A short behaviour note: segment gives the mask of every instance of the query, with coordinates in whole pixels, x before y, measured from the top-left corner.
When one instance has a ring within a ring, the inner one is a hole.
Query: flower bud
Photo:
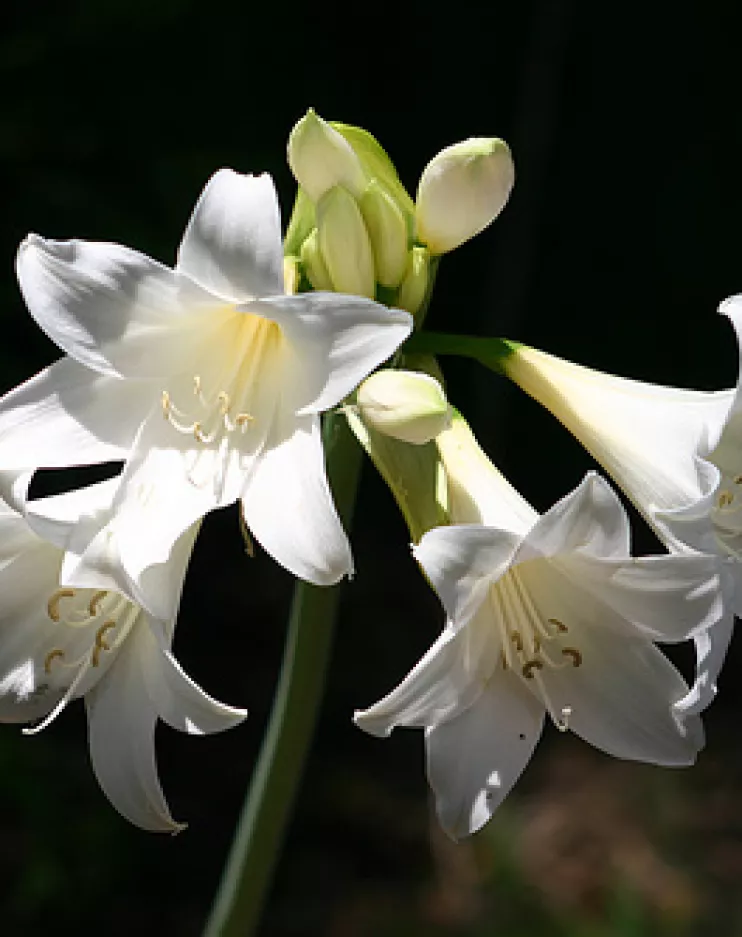
[[[335,291],[374,298],[375,293],[375,277],[373,253],[367,230],[357,203],[349,191],[341,186],[335,186],[323,195],[317,205],[317,220],[320,250]]]
[[[318,228],[314,228],[302,244],[300,251],[300,260],[307,278],[315,290],[322,291],[333,291],[332,281],[320,249]]]
[[[367,228],[373,251],[377,281],[383,286],[391,288],[396,287],[401,281],[406,271],[408,234],[404,216],[399,207],[377,182],[372,181],[369,185],[359,201],[359,206]]]
[[[366,186],[366,179],[361,164],[352,147],[339,132],[310,109],[304,117],[293,128],[288,140],[288,162],[297,181],[315,204],[329,189],[341,184],[358,198]]]
[[[357,406],[364,421],[378,432],[415,445],[422,445],[433,439],[450,425],[450,409],[440,383],[428,375],[416,372],[393,370],[381,370],[372,375],[361,384],[357,393]]]
[[[425,298],[428,286],[430,258],[427,248],[415,246],[409,254],[406,273],[401,283],[395,305],[409,312],[414,315],[420,308]]]
[[[514,182],[514,167],[509,148],[505,142],[496,138],[472,138],[443,149],[426,167],[421,177],[416,198],[417,237],[436,255],[450,251],[481,231],[495,219],[505,205]]]
[[[301,274],[299,266],[299,258],[292,256],[285,256],[283,264],[284,291],[286,295],[293,295],[297,293]]]

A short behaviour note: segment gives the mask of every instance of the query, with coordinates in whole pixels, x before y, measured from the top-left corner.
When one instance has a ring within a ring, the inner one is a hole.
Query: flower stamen
[[[57,590],[49,599],[47,603],[47,609],[48,617],[55,622],[59,622],[61,617],[59,608],[61,599],[66,598],[71,598],[75,596],[75,589],[63,588]]]
[[[44,670],[47,674],[51,673],[51,666],[54,659],[64,659],[65,655],[64,651],[58,648],[55,648],[46,655],[44,662]]]

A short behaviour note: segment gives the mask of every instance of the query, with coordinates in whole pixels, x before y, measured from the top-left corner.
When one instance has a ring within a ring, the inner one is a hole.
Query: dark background
[[[119,241],[171,263],[191,207],[208,176],[220,166],[274,174],[287,218],[294,192],[284,153],[288,130],[310,105],[325,117],[365,126],[385,145],[412,194],[424,164],[443,146],[472,135],[500,135],[512,145],[517,171],[515,194],[495,226],[443,262],[429,321],[430,327],[512,337],[587,365],[654,382],[713,389],[734,383],[738,356],[730,327],[714,311],[721,299],[742,289],[739,230],[742,200],[739,44],[742,12],[738,3],[541,2],[334,4],[112,0],[58,3],[6,2],[0,45],[0,161],[5,191],[0,210],[0,390],[8,389],[58,356],[22,308],[11,264],[25,233]],[[677,772],[613,761],[571,737],[548,732],[518,787],[484,832],[459,847],[447,842],[431,820],[419,732],[403,731],[380,743],[352,727],[350,714],[389,690],[428,646],[440,626],[439,610],[410,559],[406,531],[385,489],[368,466],[353,536],[358,576],[346,589],[321,724],[260,934],[282,937],[393,935],[635,937],[639,935],[742,934],[738,702],[738,653],[729,659],[720,699],[707,714],[708,745],[695,768]],[[175,649],[187,670],[216,697],[251,710],[247,723],[221,737],[189,738],[163,728],[157,733],[161,776],[175,817],[191,824],[178,838],[142,833],[120,819],[97,788],[87,762],[84,719],[79,703],[38,737],[26,738],[10,725],[0,731],[0,917],[2,934],[198,935],[206,917],[268,714],[280,660],[292,580],[265,557],[244,558],[234,511],[207,519],[186,586]],[[534,505],[543,510],[577,483],[591,461],[554,421],[502,380],[468,363],[445,363],[451,397],[469,419],[492,457]],[[637,546],[654,550],[649,534],[639,526]]]

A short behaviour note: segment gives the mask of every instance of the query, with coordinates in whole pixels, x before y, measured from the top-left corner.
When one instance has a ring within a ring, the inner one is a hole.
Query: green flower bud
[[[358,198],[363,191],[367,180],[359,160],[352,147],[341,134],[310,109],[291,131],[288,143],[288,162],[297,181],[315,204],[329,189],[341,184]]]
[[[417,372],[394,370],[382,370],[373,374],[361,384],[357,392],[356,402],[363,420],[376,431],[400,440],[417,445],[422,445],[432,440],[450,426],[451,415],[449,406],[440,383],[428,375]]]
[[[429,279],[430,255],[426,247],[415,246],[409,254],[406,272],[399,289],[396,305],[414,315],[420,308],[426,295]]]
[[[357,203],[349,191],[341,186],[335,186],[323,195],[317,205],[317,219],[320,249],[335,291],[374,298],[375,292],[375,278],[373,253],[368,233]]]
[[[306,275],[314,289],[321,291],[333,291],[332,281],[320,249],[318,228],[314,228],[302,244],[300,252],[300,259]]]
[[[402,211],[389,194],[377,182],[372,181],[359,201],[359,206],[368,231],[373,251],[377,281],[383,286],[391,288],[396,287],[401,281],[405,274],[407,263],[407,226]]]
[[[427,245],[431,253],[437,255],[450,251],[481,231],[495,219],[505,205],[514,182],[514,167],[509,148],[504,141],[494,138],[472,138],[443,149],[426,167],[421,177],[416,197],[416,218],[418,239]]]

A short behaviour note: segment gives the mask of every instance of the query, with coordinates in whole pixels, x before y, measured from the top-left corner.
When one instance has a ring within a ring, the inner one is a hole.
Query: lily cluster
[[[486,822],[525,768],[548,716],[560,731],[572,731],[613,755],[665,765],[690,765],[704,743],[700,713],[712,698],[742,594],[738,572],[742,548],[742,431],[738,390],[707,394],[653,387],[602,375],[510,342],[474,354],[507,375],[556,414],[623,489],[668,546],[663,556],[632,557],[627,513],[609,483],[594,472],[542,516],[492,466],[463,418],[447,401],[437,360],[414,352],[413,329],[421,329],[440,257],[480,232],[501,213],[514,182],[512,157],[503,140],[476,138],[445,148],[424,170],[413,202],[380,144],[362,129],[324,121],[311,110],[290,133],[287,157],[300,189],[284,239],[273,180],[223,169],[210,178],[189,219],[173,269],[119,244],[27,237],[17,253],[18,280],[28,311],[65,356],[0,400],[0,719],[46,727],[74,698],[85,697],[94,772],[113,805],[145,830],[177,830],[156,777],[154,730],[157,719],[195,735],[240,723],[246,712],[217,702],[183,673],[171,650],[182,585],[202,518],[213,509],[237,505],[250,537],[294,576],[317,586],[331,586],[354,571],[351,550],[328,484],[321,432],[322,413],[342,414],[388,484],[408,523],[418,564],[441,599],[446,621],[439,639],[396,689],[354,718],[358,726],[382,737],[398,725],[424,728],[428,775],[443,828],[455,838],[472,833]],[[29,483],[38,469],[121,462],[115,478],[49,498],[29,499]],[[688,640],[697,644],[697,673],[690,687],[656,644]],[[431,336],[427,348],[444,353],[459,344]],[[739,330],[742,304],[734,300],[725,309]]]

